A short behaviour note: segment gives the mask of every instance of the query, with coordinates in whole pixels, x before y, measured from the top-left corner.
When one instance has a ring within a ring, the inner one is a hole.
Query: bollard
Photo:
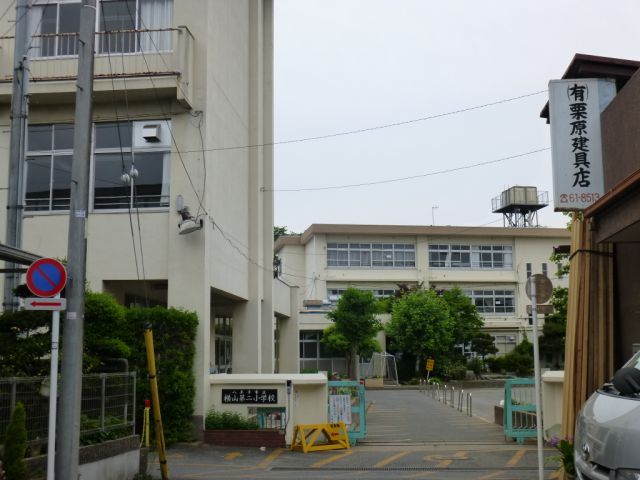
[[[452,387],[451,394],[451,399],[450,404],[451,402],[451,408],[454,408],[454,401],[455,391],[455,387]]]

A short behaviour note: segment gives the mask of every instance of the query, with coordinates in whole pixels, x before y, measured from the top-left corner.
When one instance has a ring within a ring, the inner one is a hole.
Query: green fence
[[[355,381],[328,381],[329,401],[329,423],[343,421],[347,424],[349,440],[352,445],[366,436],[366,406],[365,387]]]
[[[504,433],[506,437],[514,439],[519,443],[523,443],[526,438],[536,438],[537,434],[535,393],[534,378],[518,378],[505,381],[505,394],[503,423]]]

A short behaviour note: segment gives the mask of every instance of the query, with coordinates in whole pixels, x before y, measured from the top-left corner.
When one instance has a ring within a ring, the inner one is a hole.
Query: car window
[[[640,370],[640,351],[639,351],[631,357],[631,359],[623,366],[628,367],[633,367],[639,370]]]

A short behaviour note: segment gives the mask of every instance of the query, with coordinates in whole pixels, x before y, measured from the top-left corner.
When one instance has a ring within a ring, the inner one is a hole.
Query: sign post
[[[532,303],[531,306],[533,330],[533,336],[532,340],[534,353],[534,370],[535,384],[534,383],[535,396],[537,436],[538,466],[539,480],[544,480],[544,463],[543,452],[542,429],[541,400],[541,387],[540,370],[539,349],[537,307],[538,301],[545,302],[549,300],[552,290],[552,286],[551,281],[544,275],[540,274],[536,274],[531,276],[527,279],[526,292]]]
[[[432,372],[434,368],[434,359],[430,358],[429,357],[426,361],[427,378],[426,380],[428,384],[430,374],[431,370]]]
[[[47,480],[53,480],[55,475],[55,458],[57,394],[60,310],[64,310],[66,306],[66,300],[60,298],[60,293],[64,288],[67,278],[65,267],[59,261],[49,258],[42,258],[30,265],[26,275],[27,286],[31,292],[39,297],[26,299],[25,310],[52,310],[51,345],[51,352],[49,386],[49,408],[47,466]]]

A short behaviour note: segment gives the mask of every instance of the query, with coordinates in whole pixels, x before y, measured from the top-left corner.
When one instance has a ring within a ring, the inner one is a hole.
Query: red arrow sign
[[[27,298],[25,301],[25,310],[47,310],[51,311],[58,310],[65,310],[66,306],[66,299],[62,298],[58,299]]]

